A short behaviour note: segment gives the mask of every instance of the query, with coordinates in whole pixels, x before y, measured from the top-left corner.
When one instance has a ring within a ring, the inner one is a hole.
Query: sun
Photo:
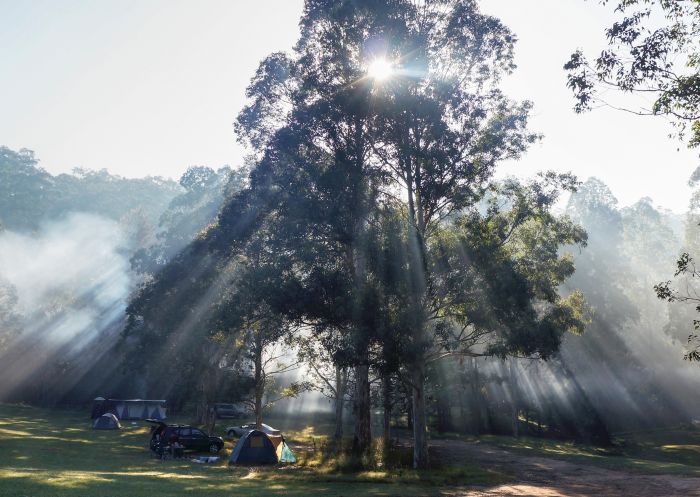
[[[372,78],[377,81],[383,81],[391,77],[394,72],[394,68],[391,62],[384,58],[377,58],[368,65],[367,72],[368,76]]]

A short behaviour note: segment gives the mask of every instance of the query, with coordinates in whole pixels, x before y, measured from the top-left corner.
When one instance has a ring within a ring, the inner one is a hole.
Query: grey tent
[[[106,399],[99,397],[94,400],[92,414],[94,420],[102,414],[107,413],[115,414],[118,419],[123,420],[157,419],[160,420],[166,419],[166,400],[126,399]]]
[[[122,429],[119,421],[115,415],[110,413],[106,413],[95,419],[93,423],[93,429],[98,430],[105,430]]]

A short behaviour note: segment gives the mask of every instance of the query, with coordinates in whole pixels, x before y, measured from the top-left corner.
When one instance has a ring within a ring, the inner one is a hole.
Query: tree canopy
[[[687,138],[690,147],[700,146],[700,2],[696,0],[602,0],[601,4],[612,4],[618,19],[604,32],[608,45],[595,59],[589,61],[582,50],[576,50],[564,67],[568,72],[568,85],[576,97],[575,111],[580,112],[602,105],[608,105],[641,115],[661,115],[669,117],[676,125],[680,136]],[[644,94],[654,99],[650,107],[619,104],[606,99],[605,92],[611,89],[629,93]]]
[[[550,213],[560,191],[576,189],[574,177],[549,173],[527,184],[493,179],[499,162],[519,157],[538,136],[526,129],[530,104],[512,102],[498,89],[500,78],[513,69],[513,34],[496,19],[480,12],[475,1],[384,2],[308,0],[300,23],[301,34],[292,54],[272,54],[261,63],[247,91],[248,102],[235,123],[240,138],[250,147],[255,161],[247,187],[226,201],[216,222],[145,287],[130,307],[130,334],[147,329],[169,341],[180,333],[185,322],[210,334],[219,329],[243,337],[253,322],[279,321],[267,329],[274,336],[287,325],[308,330],[323,343],[337,365],[353,367],[355,428],[354,446],[358,455],[367,451],[370,443],[370,369],[399,375],[413,394],[414,466],[427,466],[425,384],[428,362],[450,355],[531,356],[548,359],[558,349],[562,332],[581,332],[587,321],[584,300],[578,292],[561,298],[557,287],[573,273],[571,258],[559,252],[562,245],[585,245],[585,233],[569,221]],[[369,70],[382,60],[387,72],[380,77]],[[242,296],[248,304],[234,303]]]

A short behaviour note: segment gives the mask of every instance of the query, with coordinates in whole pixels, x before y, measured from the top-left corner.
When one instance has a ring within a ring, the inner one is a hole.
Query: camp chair
[[[159,440],[154,446],[153,451],[154,457],[159,459],[164,460],[169,458],[171,454],[171,450],[170,445]]]
[[[182,459],[184,456],[184,447],[181,443],[177,442],[174,443],[176,444],[171,445],[170,448],[172,455],[174,459]]]

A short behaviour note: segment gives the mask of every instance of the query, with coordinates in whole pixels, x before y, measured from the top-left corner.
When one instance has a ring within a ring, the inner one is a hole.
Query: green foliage
[[[70,212],[87,212],[118,220],[134,209],[140,209],[149,223],[153,225],[169,202],[180,192],[180,187],[172,181],[157,177],[148,177],[141,179],[129,179],[111,175],[105,170],[96,171],[77,169],[70,174],[51,175],[39,166],[33,152],[26,149],[16,152],[6,147],[0,147],[0,224],[7,229],[25,232],[36,230],[42,222],[58,219]]]
[[[448,355],[524,355],[548,358],[555,353],[566,330],[580,332],[585,323],[585,309],[579,293],[562,300],[557,288],[575,271],[570,257],[559,255],[560,246],[585,244],[585,233],[568,220],[550,213],[561,190],[575,191],[577,184],[573,176],[547,173],[532,183],[496,182],[493,173],[502,160],[517,158],[539,137],[526,128],[531,104],[512,102],[498,88],[500,78],[512,70],[514,35],[496,19],[480,12],[475,2],[341,2],[318,0],[308,1],[300,22],[301,36],[291,54],[271,54],[260,65],[247,90],[248,101],[235,125],[240,139],[251,147],[255,162],[247,188],[228,197],[217,220],[163,270],[130,307],[132,325],[142,318],[145,331],[155,326],[168,336],[196,313],[199,324],[242,338],[259,322],[260,328],[248,340],[274,344],[283,329],[305,327],[339,367],[356,367],[356,426],[367,449],[369,432],[368,365],[384,375],[409,371],[415,389],[422,388],[425,362]],[[375,81],[366,71],[373,58],[385,57],[396,66],[395,75],[386,82]]]
[[[228,166],[216,170],[206,167],[197,166],[189,168],[182,176],[179,182],[184,191],[171,200],[167,208],[160,216],[155,243],[150,244],[135,253],[132,259],[132,264],[137,271],[150,274],[154,274],[183,249],[207,226],[215,222],[224,199],[232,195],[244,186],[248,173],[246,169],[231,170]]]
[[[17,309],[18,297],[15,288],[0,276],[0,353],[2,353],[11,341],[19,335],[21,331],[21,319]]]
[[[587,248],[576,255],[576,271],[565,285],[566,292],[580,288],[593,312],[584,337],[565,339],[560,355],[561,363],[569,369],[572,378],[566,382],[573,386],[591,370],[606,380],[601,385],[581,379],[579,398],[590,406],[576,409],[581,418],[602,419],[609,431],[647,428],[687,420],[688,413],[695,412],[694,399],[673,395],[677,391],[693,389],[692,374],[686,374],[688,365],[673,365],[672,357],[681,358],[693,318],[694,308],[660,302],[653,291],[653,285],[672,271],[672,254],[677,253],[682,242],[673,225],[682,228],[681,218],[655,206],[646,198],[629,207],[619,208],[617,201],[608,188],[599,180],[592,178],[585,182],[571,198],[566,213],[588,232]]]
[[[693,288],[695,278],[700,277],[700,272],[696,267],[694,259],[687,253],[682,253],[679,257],[676,263],[677,268],[673,276],[680,280],[680,288],[674,288],[670,280],[656,284],[654,287],[657,297],[662,300],[672,303],[676,302],[686,304],[692,304],[695,308],[696,312],[700,312],[700,299]],[[700,338],[697,333],[690,333],[687,339],[687,348],[683,358],[688,361],[700,362]],[[694,318],[693,325],[695,330],[700,329],[700,320]]]
[[[591,64],[580,50],[575,52],[564,67],[568,72],[568,87],[573,91],[576,98],[575,111],[582,112],[600,104],[606,104],[602,97],[605,91],[611,88],[625,92],[652,95],[656,98],[650,109],[625,109],[643,115],[667,115],[676,125],[681,136],[689,132],[688,146],[694,147],[700,144],[700,66],[700,4],[695,0],[619,0],[611,2],[603,0],[602,4],[615,3],[615,13],[621,17],[605,31],[608,45]]]

